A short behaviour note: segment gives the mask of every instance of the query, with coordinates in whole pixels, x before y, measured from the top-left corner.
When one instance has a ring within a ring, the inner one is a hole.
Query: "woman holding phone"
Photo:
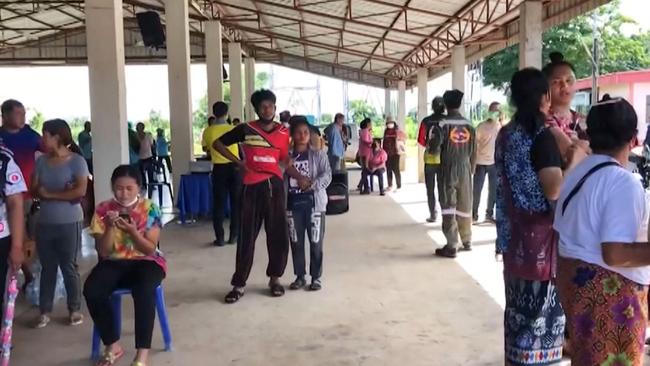
[[[158,243],[162,226],[160,209],[152,201],[139,197],[142,182],[139,169],[135,166],[121,165],[114,170],[111,181],[114,198],[98,205],[91,223],[90,230],[96,241],[99,263],[94,267],[84,285],[84,295],[91,316],[106,348],[96,366],[113,366],[124,354],[124,350],[118,342],[121,335],[115,325],[110,298],[112,293],[118,289],[131,289],[135,310],[135,339],[137,354],[131,366],[147,366],[155,317],[156,290],[165,276],[166,262],[158,248]]]

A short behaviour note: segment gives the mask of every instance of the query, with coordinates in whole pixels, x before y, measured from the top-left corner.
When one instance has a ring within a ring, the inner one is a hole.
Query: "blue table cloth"
[[[212,216],[213,200],[213,193],[211,179],[211,175],[206,173],[198,173],[194,174],[187,174],[181,175],[179,191],[177,202],[177,207],[179,211],[179,218],[181,223],[185,223],[188,217],[195,218],[200,215],[207,216]],[[225,210],[226,217],[229,217],[229,202],[227,202]]]

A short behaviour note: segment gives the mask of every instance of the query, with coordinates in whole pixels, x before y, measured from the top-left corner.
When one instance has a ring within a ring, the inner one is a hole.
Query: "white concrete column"
[[[250,97],[255,90],[256,71],[255,70],[255,59],[250,57],[245,59],[245,91],[244,95],[245,115],[247,120],[252,120],[256,119],[255,111],[250,101]]]
[[[527,0],[520,6],[519,47],[519,68],[532,67],[541,69],[542,65],[542,53],[543,13],[542,1],[536,0]]]
[[[452,50],[451,60],[452,76],[452,88],[457,89],[461,91],[465,90],[465,47],[463,46],[454,46]]]
[[[231,42],[228,44],[229,64],[229,77],[230,83],[231,103],[229,111],[231,119],[238,118],[243,122],[247,122],[243,114],[243,105],[242,61],[241,44],[236,42]]]
[[[396,121],[400,129],[405,130],[406,106],[405,95],[406,87],[406,83],[403,79],[398,82],[398,100]]]
[[[429,103],[427,93],[428,71],[426,68],[420,68],[417,72],[418,103],[418,111],[417,115],[418,121],[418,126],[421,121],[428,115],[428,107]],[[418,182],[423,183],[425,178],[424,173],[424,166],[422,162],[424,161],[424,148],[418,144]]]
[[[392,110],[391,101],[391,90],[387,88],[385,90],[385,96],[384,113],[385,117],[389,117],[389,116],[394,118],[395,116]]]
[[[129,162],[129,157],[127,131],[127,123],[124,44],[122,0],[85,0],[87,50],[89,77],[90,107],[91,113],[93,141],[94,188],[95,202],[100,202],[109,199],[112,195],[110,184],[110,177],[115,167]]]
[[[166,31],[167,39],[167,51],[169,94],[172,148],[171,153],[174,166],[173,183],[175,192],[178,192],[181,174],[189,173],[189,164],[193,157],[192,109],[190,67],[189,27],[188,16],[188,1],[165,0]]]
[[[223,62],[222,39],[222,27],[220,21],[216,20],[211,20],[206,22],[205,35],[205,45],[206,63],[208,87],[208,115],[212,115],[212,105],[218,101],[223,101]]]

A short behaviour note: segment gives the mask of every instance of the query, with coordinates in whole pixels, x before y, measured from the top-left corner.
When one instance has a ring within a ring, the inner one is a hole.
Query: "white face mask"
[[[134,205],[138,202],[139,198],[140,198],[139,195],[135,197],[135,199],[131,202],[127,204],[124,204],[120,202],[117,198],[113,198],[114,201],[121,206],[126,208],[130,207]]]
[[[387,129],[388,128],[390,129],[395,128],[395,123],[388,123],[387,125]]]

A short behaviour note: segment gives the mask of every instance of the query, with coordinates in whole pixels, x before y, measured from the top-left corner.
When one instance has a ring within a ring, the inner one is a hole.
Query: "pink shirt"
[[[370,129],[362,129],[359,133],[360,137],[359,146],[359,157],[369,157],[372,153],[372,137]]]
[[[369,166],[370,170],[374,170],[373,171],[377,169],[386,168],[387,154],[385,150],[381,149],[379,149],[379,150],[375,152],[371,151],[371,154],[369,160]]]

